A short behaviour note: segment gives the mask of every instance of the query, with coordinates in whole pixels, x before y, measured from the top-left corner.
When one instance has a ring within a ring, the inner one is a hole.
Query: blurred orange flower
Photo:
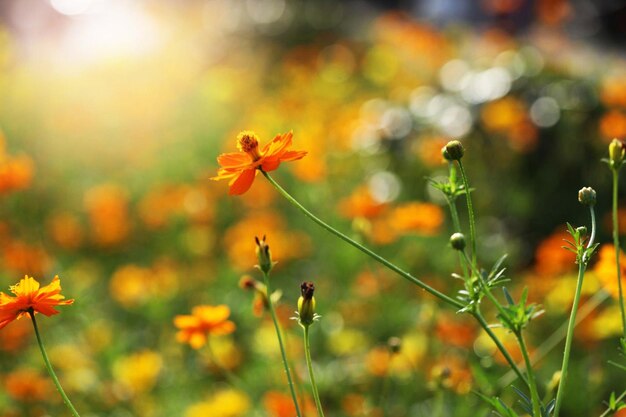
[[[292,132],[276,136],[272,141],[267,144],[259,152],[257,135],[251,131],[242,131],[237,138],[237,145],[240,152],[221,154],[217,159],[220,166],[217,176],[210,178],[214,180],[229,179],[229,195],[239,195],[245,193],[252,185],[258,169],[268,172],[277,169],[281,162],[294,161],[302,158],[308,153],[304,151],[294,151],[288,150],[292,142]]]
[[[404,204],[400,205],[395,208],[390,216],[390,223],[393,228],[401,233],[415,233],[425,235],[434,235],[438,233],[444,221],[444,214],[440,206],[430,203],[409,202]]]
[[[234,323],[228,320],[230,313],[229,307],[225,305],[212,306],[208,305],[201,305],[193,308],[191,315],[179,315],[174,318],[174,325],[180,330],[177,335],[177,341],[190,344],[192,348],[198,349],[206,344],[208,335],[223,335],[233,333],[236,327]]]
[[[340,201],[339,208],[342,215],[350,219],[359,218],[372,218],[381,214],[386,208],[388,204],[377,201],[371,194],[369,187],[365,186],[360,186],[354,190],[352,194]]]
[[[562,248],[565,239],[571,239],[568,233],[563,230],[554,233],[543,240],[538,246],[535,253],[535,272],[539,275],[545,277],[554,277],[569,271],[575,267],[575,254]]]
[[[621,138],[626,137],[626,113],[616,110],[611,110],[604,114],[600,120],[599,125],[600,132],[604,139],[608,141],[612,140],[614,138]]]
[[[128,200],[126,192],[122,187],[114,184],[103,184],[90,189],[85,195],[84,204],[88,213],[94,239],[96,243],[102,246],[113,246],[123,241],[128,235],[130,231],[130,223],[128,217]]]
[[[60,313],[53,308],[60,305],[69,305],[73,303],[74,299],[66,300],[64,296],[60,294],[61,290],[60,281],[57,275],[50,284],[41,288],[39,283],[32,277],[25,276],[19,283],[10,287],[11,292],[15,294],[15,298],[0,291],[0,329],[4,327],[14,320],[18,319],[32,311],[41,313],[48,316]]]
[[[28,369],[23,369],[11,373],[6,376],[4,385],[7,393],[13,398],[17,400],[31,402],[47,399],[52,390],[48,379],[43,377],[36,371]]]
[[[29,187],[32,181],[33,173],[34,169],[32,160],[29,157],[23,156],[13,157],[4,158],[0,162],[0,193],[5,193],[16,190],[24,189]]]

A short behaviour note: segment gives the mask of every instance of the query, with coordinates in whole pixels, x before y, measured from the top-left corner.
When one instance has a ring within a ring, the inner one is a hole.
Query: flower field
[[[131,1],[119,0],[6,0],[0,12],[0,417],[325,417],[626,416],[626,328],[622,287],[626,282],[626,255],[618,249],[626,230],[626,183],[621,172],[626,146],[626,62],[623,46],[597,34],[583,36],[589,17],[575,1],[482,1],[473,15],[467,5],[454,10],[425,1],[406,4],[286,0]]]

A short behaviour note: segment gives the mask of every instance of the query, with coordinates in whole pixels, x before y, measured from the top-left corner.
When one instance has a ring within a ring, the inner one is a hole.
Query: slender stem
[[[485,293],[492,302],[495,305],[502,317],[506,317],[506,313],[500,303],[491,292],[487,284],[483,279],[482,274],[473,267],[465,251],[459,251],[469,268],[473,269],[477,277],[480,281],[484,289]],[[497,341],[497,344],[512,368],[518,375],[522,381],[524,381],[532,392],[532,387],[533,381],[530,381],[522,376],[521,372],[516,364],[503,346],[499,345],[499,341],[493,332],[489,329],[488,333],[494,341]],[[489,328],[485,326],[486,331]]]
[[[454,307],[459,309],[464,307],[462,303],[444,294],[406,272],[394,264],[340,232],[317,217],[304,207],[275,181],[270,175],[263,171],[261,171],[268,180],[286,199],[300,210],[304,214],[323,228],[374,259],[388,268],[394,271],[407,280],[417,285],[421,288]]]
[[[487,296],[492,302],[496,307],[498,311],[503,317],[508,317],[506,312],[499,301],[495,297],[492,293],[487,283],[481,273],[477,269],[474,265],[472,265],[465,251],[461,250],[460,252],[468,265],[472,270],[481,284],[484,289],[484,291]]]
[[[528,386],[530,385],[526,378],[510,355],[506,348],[502,344],[498,337],[495,335],[482,315],[479,311],[474,311],[469,313],[479,322],[481,326],[487,333],[496,345],[513,371],[519,378],[522,381]]]
[[[596,230],[596,222],[594,206],[590,204],[589,209],[590,209],[591,225],[592,228],[590,238],[586,247],[587,249],[591,247],[595,242]]]
[[[332,227],[314,215],[304,207],[275,181],[270,175],[263,171],[261,171],[268,180],[279,192],[284,197],[301,211],[305,215],[323,228],[369,256],[409,281],[417,285],[455,308],[459,309],[465,307],[462,303],[434,289],[401,269],[389,261],[356,242]],[[523,375],[515,363],[506,349],[489,327],[487,323],[480,313],[474,312],[469,313],[475,317],[481,326],[487,333],[494,342],[514,371],[521,379],[527,383]]]
[[[449,198],[447,198],[448,205],[450,210],[451,217],[452,219],[455,232],[457,232],[461,233],[462,231],[459,219],[458,211],[457,210],[455,201]]]
[[[522,333],[520,332],[514,333],[517,339],[525,362],[526,367],[526,371],[528,378],[530,389],[533,412],[534,417],[542,417],[542,408],[537,387],[536,379],[533,370],[532,365]]]
[[[305,353],[308,371],[311,382],[312,390],[318,413],[319,417],[324,417],[323,409],[320,400],[317,385],[315,380],[310,351],[309,334],[309,325],[303,325],[304,333],[304,341]]]
[[[80,417],[78,413],[64,391],[53,369],[41,339],[36,320],[34,313],[31,308],[28,312],[31,318],[36,336],[39,347],[47,370],[51,377],[56,388],[60,394],[66,406],[67,406],[74,417]]]
[[[610,415],[612,415],[610,414],[616,411],[610,408],[603,413],[602,413],[600,417],[606,417]],[[623,399],[625,396],[626,398],[626,391],[624,391],[620,396],[616,398],[616,403],[617,403]]]
[[[619,173],[618,169],[613,169],[613,184],[612,207],[613,229],[613,242],[615,250],[616,266],[617,279],[622,323],[623,337],[626,338],[626,312],[625,310],[623,294],[621,278],[620,251],[619,233],[618,212],[618,181]]]
[[[264,279],[268,295],[267,299],[269,308],[274,325],[280,347],[283,365],[285,370],[291,395],[296,411],[297,417],[302,417],[301,411],[298,403],[290,370],[287,359],[280,328],[276,315],[272,300],[269,294],[271,294],[270,283],[269,277],[267,273],[263,272]]]
[[[447,201],[449,208],[454,227],[454,231],[460,233],[462,232],[455,200],[447,197]],[[465,280],[469,280],[469,273],[467,265],[464,265],[461,253],[459,255],[459,262],[463,271],[464,276]]]
[[[467,205],[470,230],[470,241],[472,253],[472,263],[476,265],[476,235],[475,218],[471,196],[471,192],[468,179],[463,166],[461,160],[457,160],[464,185]]]
[[[585,262],[580,262],[575,295],[569,321],[562,364],[561,371],[560,382],[558,387],[554,412],[553,416],[558,417],[563,399],[564,392],[568,374],[568,368],[571,348],[575,324],[576,322],[576,315],[580,299],[584,275],[586,268]]]
[[[435,395],[435,400],[434,398],[435,403],[433,412],[433,416],[438,417],[443,417],[444,415],[445,397],[445,392],[443,388],[439,388]]]
[[[542,359],[565,338],[568,324],[568,321],[564,321],[559,328],[552,333],[544,342],[535,349],[531,358],[531,363],[536,363]],[[598,291],[587,301],[579,309],[576,319],[576,326],[578,325],[587,317],[603,302],[609,298],[609,294],[604,291]],[[513,373],[513,371],[510,371],[499,380],[498,385],[502,387],[510,385],[516,377]]]

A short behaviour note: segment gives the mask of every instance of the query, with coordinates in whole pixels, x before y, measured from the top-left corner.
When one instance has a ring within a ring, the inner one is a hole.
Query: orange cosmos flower
[[[62,305],[69,305],[73,303],[74,299],[66,300],[64,296],[60,294],[61,290],[60,281],[57,275],[49,285],[40,288],[40,284],[33,277],[25,276],[19,283],[10,287],[11,292],[16,296],[12,297],[0,291],[0,329],[4,327],[14,320],[18,319],[32,311],[41,313],[48,316],[60,313],[54,307]]]
[[[193,307],[191,315],[179,315],[174,318],[174,325],[180,330],[177,335],[178,341],[190,344],[194,349],[198,349],[206,344],[208,334],[220,335],[231,334],[235,329],[235,324],[227,319],[230,314],[229,306],[223,305],[214,306],[204,305]]]
[[[229,179],[229,195],[239,195],[244,193],[251,187],[258,169],[268,172],[278,169],[281,162],[294,161],[302,158],[308,153],[304,151],[296,151],[288,150],[292,142],[292,132],[277,136],[260,150],[257,135],[251,131],[242,131],[237,137],[237,147],[242,152],[221,154],[217,159],[220,166],[217,176],[210,178],[214,180]]]

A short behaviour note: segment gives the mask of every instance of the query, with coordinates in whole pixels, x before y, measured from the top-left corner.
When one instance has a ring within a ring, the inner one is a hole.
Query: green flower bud
[[[460,251],[464,249],[466,245],[465,236],[461,233],[454,233],[450,238],[450,243],[453,249],[458,250]]]
[[[463,157],[464,153],[464,149],[460,141],[454,140],[447,143],[442,149],[442,154],[445,159],[449,161],[459,160]]]
[[[579,190],[578,197],[579,202],[584,205],[590,206],[594,206],[596,203],[596,193],[594,189],[590,187],[584,187]]]
[[[256,248],[256,253],[259,264],[256,266],[267,275],[273,267],[274,263],[272,260],[271,254],[269,246],[266,242],[266,238],[265,234],[261,240],[255,236]]]
[[[298,309],[299,321],[301,325],[306,326],[312,324],[315,320],[316,315],[315,312],[315,306],[316,304],[314,296],[314,292],[315,288],[313,282],[303,282],[301,285],[301,295],[298,300]]]
[[[609,160],[612,168],[619,168],[624,160],[626,149],[625,144],[621,141],[617,139],[613,139],[609,145]]]

